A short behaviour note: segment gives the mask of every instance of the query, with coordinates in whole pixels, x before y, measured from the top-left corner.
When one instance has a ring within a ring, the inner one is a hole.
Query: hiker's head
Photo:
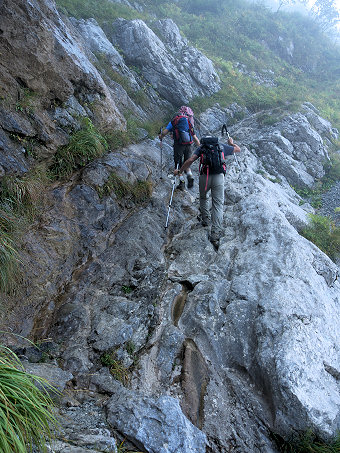
[[[179,114],[184,115],[191,117],[195,116],[194,115],[194,114],[191,108],[187,106],[181,106],[179,109]]]

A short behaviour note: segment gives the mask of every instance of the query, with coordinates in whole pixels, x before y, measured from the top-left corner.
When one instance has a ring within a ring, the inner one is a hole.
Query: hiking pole
[[[227,129],[226,125],[223,125],[222,130],[222,135],[223,133],[223,129],[225,129],[227,136],[228,139],[230,139],[230,135]],[[236,155],[235,152],[233,152],[234,158],[239,168],[241,168]]]
[[[241,168],[237,157],[235,153],[233,153],[234,155],[235,160],[239,168]]]
[[[162,138],[160,140],[161,159],[161,174],[160,179],[162,179],[162,168],[163,164],[162,161],[163,147]],[[163,129],[161,126],[159,134],[161,135],[161,138],[162,136],[162,129]]]
[[[167,219],[166,220],[165,229],[167,229],[168,225],[170,210],[172,202],[174,191],[176,184],[177,176],[176,174],[174,181],[171,196],[168,207]],[[178,170],[179,165],[177,162],[176,170]]]

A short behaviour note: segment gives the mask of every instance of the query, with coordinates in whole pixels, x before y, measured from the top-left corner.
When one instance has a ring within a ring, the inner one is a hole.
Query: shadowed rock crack
[[[204,398],[209,380],[209,371],[203,356],[194,341],[190,339],[186,339],[183,344],[183,359],[182,366],[181,383],[184,399],[182,402],[182,410],[192,423],[200,429],[202,429],[204,420]]]
[[[181,281],[182,289],[180,292],[175,298],[173,302],[172,306],[171,315],[174,324],[177,328],[179,320],[183,312],[186,302],[189,291],[190,293],[193,289],[193,285],[189,282],[187,281],[183,281],[182,283]]]

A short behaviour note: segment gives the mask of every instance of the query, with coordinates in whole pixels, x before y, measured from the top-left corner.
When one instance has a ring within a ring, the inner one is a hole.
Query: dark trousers
[[[176,169],[178,163],[178,168],[180,168],[183,164],[192,154],[192,145],[180,145],[176,143],[175,142],[173,147],[174,151],[174,159]]]

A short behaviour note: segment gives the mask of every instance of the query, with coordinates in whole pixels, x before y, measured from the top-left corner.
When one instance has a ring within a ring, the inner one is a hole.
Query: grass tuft
[[[96,158],[100,157],[105,153],[108,146],[105,139],[96,129],[89,118],[84,118],[82,128],[73,134],[68,145],[59,148],[54,157],[54,162],[50,168],[50,174],[53,179],[63,179],[71,176],[73,172],[83,167]]]
[[[336,259],[340,252],[340,227],[336,227],[334,222],[331,218],[319,215],[309,214],[311,221],[310,225],[309,225],[301,231],[301,235],[312,242],[321,250],[329,256],[332,260]]]
[[[130,200],[137,204],[141,204],[149,200],[152,194],[153,187],[151,181],[138,181],[133,183],[125,181],[121,178],[115,173],[111,173],[109,178],[105,185],[100,188],[97,188],[100,197],[107,196],[114,192],[118,200]]]
[[[0,209],[0,291],[7,293],[13,289],[18,268],[20,262],[18,252],[15,246],[12,233],[16,226],[16,221],[12,214],[3,209]]]
[[[114,351],[109,351],[102,354],[100,358],[102,365],[108,367],[111,374],[115,379],[119,380],[122,384],[126,386],[128,384],[129,378],[128,374],[128,370],[121,361],[117,359]]]
[[[20,216],[24,216],[32,221],[37,211],[38,206],[42,200],[43,188],[45,183],[44,178],[47,179],[39,169],[36,170],[26,174],[22,177],[6,176],[2,178],[0,186],[0,203],[5,206],[6,206],[14,213]]]
[[[57,392],[45,379],[26,373],[18,357],[10,350],[4,346],[0,346],[0,451],[3,453],[27,453],[27,451],[33,451],[48,452],[46,442],[53,438],[53,431],[57,426],[57,421],[53,414],[53,403],[48,391],[55,393]]]

